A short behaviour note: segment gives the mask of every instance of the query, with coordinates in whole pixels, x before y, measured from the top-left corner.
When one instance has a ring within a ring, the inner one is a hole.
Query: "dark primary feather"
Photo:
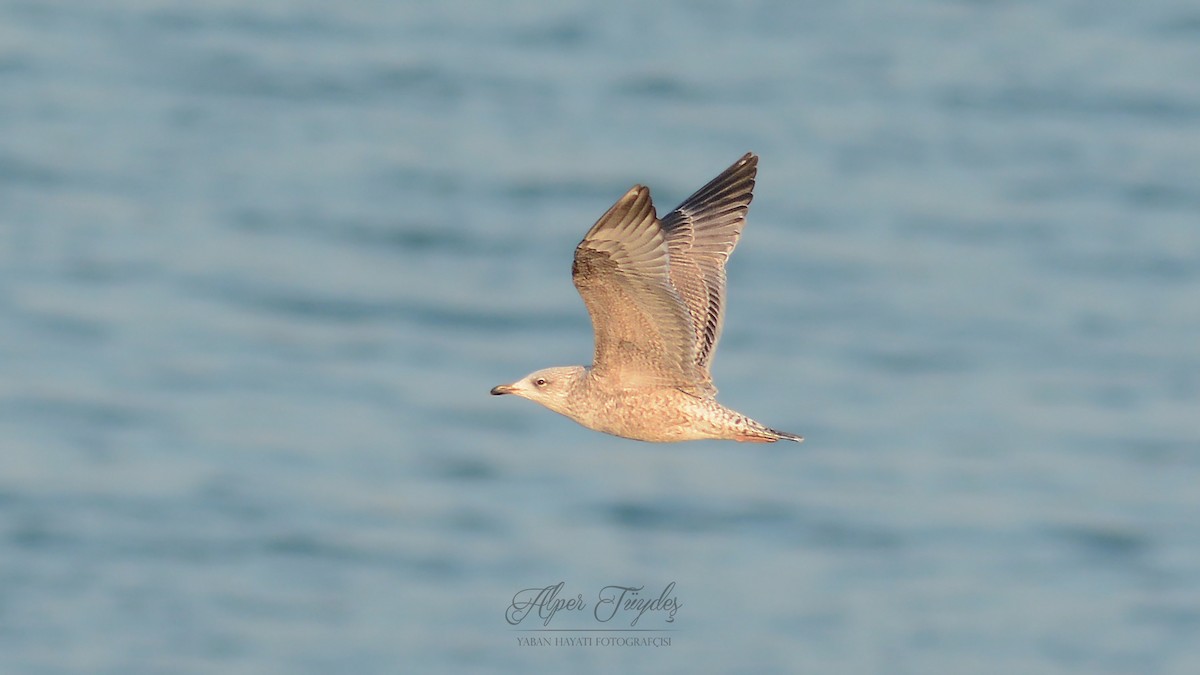
[[[748,153],[691,196],[662,220],[661,226],[666,235],[669,253],[671,282],[687,306],[692,319],[696,344],[695,362],[703,379],[703,384],[713,395],[709,365],[719,340],[723,324],[726,279],[725,264],[740,237],[755,183],[758,159],[754,154]]]

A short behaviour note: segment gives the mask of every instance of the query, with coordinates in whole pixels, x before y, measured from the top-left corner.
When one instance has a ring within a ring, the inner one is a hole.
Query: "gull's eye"
[[[533,381],[534,385],[540,387],[547,385],[547,379],[538,377]]]

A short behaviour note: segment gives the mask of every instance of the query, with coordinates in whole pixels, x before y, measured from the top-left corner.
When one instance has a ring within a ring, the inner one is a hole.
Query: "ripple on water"
[[[670,502],[642,502],[619,502],[602,508],[605,517],[619,527],[637,530],[657,530],[691,534],[711,534],[761,532],[774,540],[810,547],[844,550],[892,550],[902,544],[901,536],[884,528],[827,517],[798,514],[790,507],[770,502],[753,502],[730,504],[725,508],[716,503]]]

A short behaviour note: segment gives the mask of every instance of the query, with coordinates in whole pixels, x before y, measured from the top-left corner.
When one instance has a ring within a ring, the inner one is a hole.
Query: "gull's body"
[[[753,190],[758,157],[747,154],[660,221],[657,216],[647,188],[639,184],[626,193],[589,231],[574,253],[573,280],[592,318],[595,335],[593,366],[556,367],[537,371],[512,384],[493,387],[491,394],[512,394],[527,398],[595,430],[632,439],[654,442],[718,439],[752,442],[801,441],[801,436],[774,430],[717,403],[709,365],[721,333],[725,293],[725,263],[740,237]]]

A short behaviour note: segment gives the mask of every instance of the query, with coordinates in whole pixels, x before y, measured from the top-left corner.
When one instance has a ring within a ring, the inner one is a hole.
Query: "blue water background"
[[[1200,673],[1200,10],[1192,0],[1039,2],[232,2],[0,2],[0,673],[613,673]],[[808,436],[803,446],[649,445],[593,433],[525,401],[487,396],[488,388],[544,366],[590,362],[590,322],[568,276],[573,246],[596,218],[635,181],[648,184],[663,211],[750,149],[762,156],[747,232],[731,261],[727,325],[713,369],[723,402],[770,425]],[[517,590],[559,583],[591,600],[605,584],[675,585],[680,607],[668,647],[520,647],[504,613]]]

